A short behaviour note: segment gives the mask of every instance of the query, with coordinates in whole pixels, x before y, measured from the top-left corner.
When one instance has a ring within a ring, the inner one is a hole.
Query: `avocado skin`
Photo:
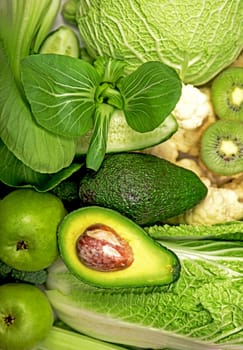
[[[180,214],[191,208],[201,201],[207,195],[207,188],[197,175],[189,170],[178,166],[166,160],[152,155],[139,153],[127,152],[107,155],[98,171],[96,172],[89,170],[83,177],[80,183],[79,194],[82,205],[86,206],[93,205],[97,205],[116,210],[131,219],[138,224],[142,226],[149,225],[161,222],[166,219]]]

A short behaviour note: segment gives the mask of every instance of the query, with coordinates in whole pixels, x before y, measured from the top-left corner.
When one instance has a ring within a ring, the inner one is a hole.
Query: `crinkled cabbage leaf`
[[[181,271],[180,278],[174,283],[167,286],[151,288],[109,289],[96,288],[83,283],[71,274],[62,262],[58,261],[50,268],[47,280],[47,294],[60,319],[73,328],[81,332],[107,341],[145,348],[161,349],[166,348],[181,350],[185,350],[242,349],[243,341],[243,257],[242,242],[205,240],[201,241],[163,241],[162,244],[175,252],[181,261]]]
[[[195,1],[187,0],[162,0],[141,0],[137,1],[127,0],[80,0],[76,19],[82,39],[88,52],[92,56],[103,55],[125,60],[129,63],[131,69],[148,60],[159,60],[177,70],[180,76],[185,83],[200,85],[210,80],[220,71],[236,59],[243,47],[243,0],[199,0]]]

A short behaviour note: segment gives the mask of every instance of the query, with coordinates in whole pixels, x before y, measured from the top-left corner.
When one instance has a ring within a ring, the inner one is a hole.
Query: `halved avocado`
[[[176,255],[171,251],[161,245],[154,240],[139,226],[129,219],[114,210],[95,206],[91,206],[78,209],[68,214],[59,226],[58,239],[60,254],[64,262],[70,271],[78,278],[90,284],[100,287],[121,287],[119,288],[163,285],[171,283],[179,277],[180,269],[180,264]],[[119,260],[120,245],[125,251],[121,252],[127,259]],[[81,242],[85,250],[80,250],[80,243]],[[100,246],[105,249],[101,254]],[[108,231],[108,239],[105,238]],[[94,250],[97,245],[98,249]]]

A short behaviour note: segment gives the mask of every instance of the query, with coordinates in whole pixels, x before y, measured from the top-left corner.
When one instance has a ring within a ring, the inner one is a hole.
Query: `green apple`
[[[22,283],[10,283],[0,286],[0,350],[27,350],[31,349],[46,337],[51,328],[54,320],[53,312],[48,299],[44,293],[44,292],[34,285]]]
[[[37,271],[48,267],[54,262],[58,254],[57,241],[57,229],[60,222],[66,214],[66,211],[61,200],[53,194],[49,193],[41,193],[31,189],[19,189],[13,191],[4,197],[0,204],[0,259],[6,264],[18,270],[33,271]]]

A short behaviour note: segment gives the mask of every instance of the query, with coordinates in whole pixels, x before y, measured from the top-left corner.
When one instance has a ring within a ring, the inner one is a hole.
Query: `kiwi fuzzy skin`
[[[243,67],[234,67],[232,66],[223,71],[216,77],[212,83],[211,90],[211,96],[214,109],[218,118],[225,120],[234,120],[243,121]]]
[[[243,122],[238,121],[226,120],[218,120],[207,128],[203,134],[201,140],[201,148],[200,153],[202,161],[207,168],[214,173],[221,175],[226,175],[226,176],[238,174],[243,172]]]

